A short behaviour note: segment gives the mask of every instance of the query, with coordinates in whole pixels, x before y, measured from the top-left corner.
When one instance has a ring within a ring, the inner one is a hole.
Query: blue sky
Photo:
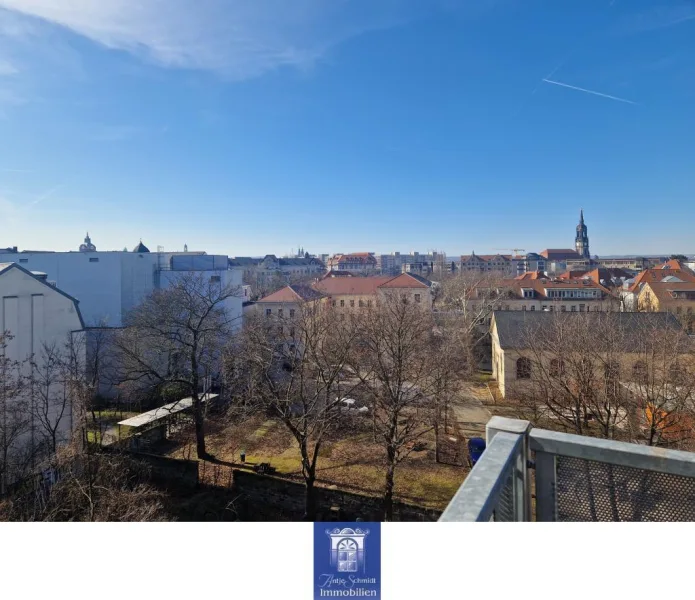
[[[88,230],[99,249],[133,247],[141,237],[150,247],[203,249],[233,255],[282,254],[301,244],[311,252],[443,250],[451,254],[571,246],[580,207],[584,207],[593,254],[695,252],[692,224],[695,212],[695,0],[679,0],[177,0],[0,0],[0,246],[75,250]]]

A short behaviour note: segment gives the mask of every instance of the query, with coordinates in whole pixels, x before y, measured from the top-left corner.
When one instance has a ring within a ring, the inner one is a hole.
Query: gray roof
[[[573,319],[586,319],[597,331],[607,327],[614,326],[619,327],[625,335],[624,343],[631,348],[635,348],[642,336],[651,329],[671,329],[675,332],[682,331],[681,326],[675,316],[669,313],[617,312],[558,312],[536,311],[493,311],[493,321],[496,325],[500,345],[502,349],[522,349],[527,347],[528,333],[541,332],[549,329],[560,319],[568,320]]]
[[[282,266],[297,266],[320,265],[324,265],[319,259],[313,258],[280,258],[278,263]]]
[[[406,273],[406,274],[429,287],[431,287],[432,283],[431,281],[417,274],[410,272]]]
[[[133,253],[149,253],[150,251],[143,243],[141,239],[139,243],[133,250]]]
[[[259,264],[263,260],[262,258],[246,257],[236,257],[232,258],[229,258],[229,266],[251,266]]]
[[[302,284],[294,284],[289,286],[292,290],[300,296],[303,300],[308,301],[315,300],[324,297],[324,294],[308,285]]]

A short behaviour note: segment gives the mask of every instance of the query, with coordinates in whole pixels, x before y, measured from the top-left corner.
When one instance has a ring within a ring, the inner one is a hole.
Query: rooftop
[[[683,331],[675,316],[669,313],[629,312],[610,312],[594,311],[590,312],[494,311],[492,324],[496,327],[500,347],[504,349],[522,349],[528,347],[529,339],[564,323],[583,322],[597,331],[617,327],[623,334],[626,347],[634,348],[642,336],[649,335],[650,331],[669,329],[675,333]]]

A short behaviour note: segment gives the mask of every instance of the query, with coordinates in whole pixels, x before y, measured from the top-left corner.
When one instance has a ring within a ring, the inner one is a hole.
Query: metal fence
[[[452,521],[695,521],[695,453],[670,450],[531,428],[527,421],[493,417],[487,426],[488,447],[439,520]]]
[[[516,500],[520,489],[523,493],[523,468],[522,464],[524,439],[522,435],[505,432],[498,432],[491,441],[489,445],[468,476],[441,517],[440,521],[517,521],[518,504]]]

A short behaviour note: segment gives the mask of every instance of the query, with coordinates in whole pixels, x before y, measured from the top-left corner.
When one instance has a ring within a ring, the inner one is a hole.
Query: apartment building
[[[377,262],[374,253],[366,252],[357,252],[359,253],[341,254],[343,253],[333,255],[328,261],[327,266],[328,271],[341,271],[364,274],[372,274],[376,272],[377,268]]]

